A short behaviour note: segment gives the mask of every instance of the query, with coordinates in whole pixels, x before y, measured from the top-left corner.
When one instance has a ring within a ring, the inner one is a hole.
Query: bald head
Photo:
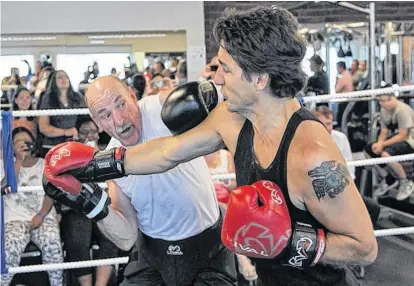
[[[128,91],[128,86],[122,81],[117,77],[111,76],[101,76],[103,77],[99,77],[91,83],[88,87],[88,89],[85,95],[85,100],[89,107],[88,101],[92,101],[97,97],[101,96],[109,91],[114,90],[120,90],[124,89]]]
[[[136,98],[134,92],[123,82],[116,77],[110,76],[104,76],[98,78],[92,82],[89,86],[85,96],[85,100],[90,110],[92,118],[97,124],[101,130],[103,130],[113,137],[121,141],[124,146],[129,146],[137,144],[140,138],[141,130],[141,116]]]

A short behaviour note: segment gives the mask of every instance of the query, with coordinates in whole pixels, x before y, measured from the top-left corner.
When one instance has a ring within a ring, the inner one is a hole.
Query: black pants
[[[90,255],[90,248],[93,238],[98,243],[99,249],[94,259],[105,259],[118,257],[119,250],[115,244],[114,244],[101,233],[94,222],[90,220],[83,215],[72,211],[68,211],[62,213],[61,232],[67,254],[68,261],[70,262],[91,260]],[[92,268],[79,268],[71,270],[76,277],[87,275],[92,273]]]
[[[200,285],[237,285],[237,276],[235,266],[235,254],[226,249],[221,242],[221,236],[222,218],[221,216],[216,224],[200,234],[190,238],[178,241],[167,241],[148,237],[141,232],[138,238],[137,248],[133,253],[124,273],[125,279],[121,285],[122,286],[138,285],[142,286],[173,285],[179,286]]]
[[[406,141],[393,144],[384,148],[384,151],[388,153],[389,155],[394,156],[410,154],[414,153],[414,149],[413,149]],[[407,179],[412,180],[414,180],[414,162],[411,162],[408,168],[406,173]],[[364,150],[370,157],[375,158],[382,157],[379,155],[375,154],[372,150],[372,145],[375,143],[371,143],[364,148]],[[380,164],[379,166],[383,168],[387,165],[384,164]]]

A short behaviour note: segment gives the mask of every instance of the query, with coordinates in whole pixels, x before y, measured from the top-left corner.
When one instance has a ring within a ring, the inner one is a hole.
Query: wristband
[[[316,265],[320,262],[324,254],[326,247],[326,243],[325,234],[322,229],[316,229],[310,225],[298,222],[296,222],[289,249],[288,254],[287,262],[283,264],[290,266],[300,268],[304,268]]]

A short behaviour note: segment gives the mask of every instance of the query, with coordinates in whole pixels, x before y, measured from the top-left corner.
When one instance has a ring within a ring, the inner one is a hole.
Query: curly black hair
[[[298,34],[298,23],[296,19],[290,12],[285,9],[274,6],[269,7],[265,6],[260,6],[246,11],[238,11],[234,9],[226,9],[223,15],[216,21],[213,32],[214,37],[218,44],[228,52],[242,69],[244,77],[250,81],[253,74],[258,74],[267,73],[270,78],[269,88],[276,97],[293,97],[305,86],[307,78],[301,67],[301,63],[305,55],[306,49],[306,41]]]

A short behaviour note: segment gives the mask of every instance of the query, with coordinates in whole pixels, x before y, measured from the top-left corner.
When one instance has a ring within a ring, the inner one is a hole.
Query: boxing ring
[[[32,265],[28,266],[12,267],[6,269],[5,260],[4,237],[4,220],[3,195],[1,198],[1,256],[1,273],[11,273],[15,274],[22,273],[36,272],[61,269],[69,269],[110,265],[118,265],[128,263],[130,257],[122,257],[107,259],[50,264]],[[395,86],[388,88],[337,94],[306,97],[299,99],[303,103],[307,104],[325,102],[334,102],[338,100],[351,101],[356,99],[361,100],[375,100],[375,97],[381,95],[394,94],[398,96],[405,92],[410,92],[410,96],[414,96],[414,85],[406,86]],[[52,116],[77,115],[89,114],[89,110],[85,107],[80,109],[42,110],[5,112],[1,112],[3,125],[1,129],[5,128],[4,117]],[[363,167],[396,162],[414,161],[414,153],[412,154],[381,158],[347,161],[347,166]],[[375,230],[375,234],[376,238],[414,234],[414,221],[412,226]],[[18,187],[15,191],[24,191],[43,192],[43,186],[26,186],[22,187]],[[235,179],[235,173],[217,174],[212,175],[212,179],[222,180],[229,179]],[[5,148],[5,143],[7,138],[3,138],[3,148]],[[13,149],[9,150],[3,150],[3,153],[9,152],[13,152]],[[2,129],[2,134],[5,134]]]

